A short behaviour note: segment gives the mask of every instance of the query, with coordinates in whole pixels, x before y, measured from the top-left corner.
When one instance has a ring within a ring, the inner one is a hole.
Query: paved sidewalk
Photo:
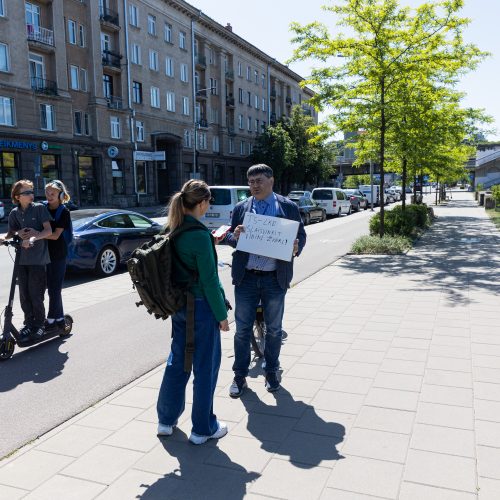
[[[215,404],[216,415],[230,424],[226,438],[198,447],[186,443],[190,430],[189,403],[178,430],[169,439],[157,439],[155,404],[163,369],[158,368],[0,462],[0,499],[196,499],[369,499],[373,498],[402,499],[497,500],[500,494],[500,234],[468,193],[455,194],[448,205],[434,209],[440,219],[407,256],[346,257],[294,287],[288,294],[285,329],[290,333],[282,351],[283,389],[273,396],[265,391],[260,366],[252,367],[248,393],[240,400],[231,400],[227,395],[232,376],[232,335],[223,336],[223,359]]]

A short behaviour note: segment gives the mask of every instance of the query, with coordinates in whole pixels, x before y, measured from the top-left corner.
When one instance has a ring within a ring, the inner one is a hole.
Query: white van
[[[211,194],[211,200],[209,208],[204,216],[199,220],[209,228],[214,229],[224,225],[230,225],[233,211],[236,204],[250,197],[250,188],[247,186],[209,186]]]
[[[380,185],[374,183],[373,188],[373,206],[378,206],[380,203]],[[371,200],[372,186],[370,185],[361,185],[360,184],[359,189],[366,197],[368,201],[368,204],[371,205]]]
[[[350,200],[342,190],[338,188],[324,187],[322,188],[317,188],[313,189],[311,197],[318,205],[325,209],[327,216],[339,216],[343,213],[347,214],[351,214],[351,204]]]

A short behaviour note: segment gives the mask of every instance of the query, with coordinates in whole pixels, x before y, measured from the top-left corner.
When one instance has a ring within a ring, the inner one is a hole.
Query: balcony
[[[205,118],[201,118],[196,122],[198,126],[198,127],[203,128],[208,128],[208,122]]]
[[[113,96],[107,96],[106,99],[108,108],[112,109],[119,110],[123,109],[123,100],[121,97]]]
[[[101,22],[118,28],[120,27],[119,22],[119,18],[118,13],[112,10],[105,6],[99,6],[99,17]]]
[[[226,107],[230,107],[234,108],[235,106],[235,99],[232,97],[226,97]]]
[[[31,77],[31,87],[35,92],[40,93],[47,95],[51,95],[56,96],[58,93],[57,85],[56,82],[48,80],[43,78],[35,77]]]
[[[26,25],[27,33],[27,38],[29,42],[33,42],[49,46],[54,48],[54,34],[52,30],[38,26],[28,24]]]
[[[207,97],[207,90],[205,87],[204,89],[196,90],[196,98],[201,98],[206,99]]]
[[[206,67],[206,58],[204,55],[198,54],[196,57],[196,65],[200,67]]]
[[[228,70],[225,72],[225,76],[226,80],[229,80],[234,81],[234,71],[232,70]]]
[[[102,53],[102,62],[103,66],[106,66],[112,68],[121,69],[121,61],[122,57],[121,55],[108,50],[103,50]]]

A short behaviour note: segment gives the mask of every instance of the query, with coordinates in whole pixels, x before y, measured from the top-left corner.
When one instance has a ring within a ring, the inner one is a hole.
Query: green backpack
[[[186,320],[187,324],[186,333],[185,371],[190,372],[192,364],[192,357],[194,350],[194,296],[188,290],[197,279],[197,273],[187,268],[178,255],[175,249],[174,240],[182,233],[192,230],[206,230],[200,223],[185,223],[172,232],[155,235],[152,239],[133,251],[131,257],[127,262],[127,267],[134,286],[139,295],[140,301],[136,303],[137,307],[145,306],[146,310],[156,318],[165,320],[186,305]],[[190,283],[178,284],[173,279],[173,265],[182,266],[191,276]]]

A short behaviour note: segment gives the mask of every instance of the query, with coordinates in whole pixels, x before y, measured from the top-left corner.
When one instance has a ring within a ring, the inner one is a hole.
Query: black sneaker
[[[230,387],[229,393],[230,397],[235,398],[239,398],[247,387],[247,385],[245,377],[239,376],[235,376],[235,377],[231,386]]]
[[[45,331],[44,327],[40,327],[36,328],[36,327],[31,330],[31,337],[34,339],[39,339],[44,336],[45,332]]]
[[[265,386],[267,391],[270,392],[275,392],[279,390],[280,388],[280,384],[277,377],[276,373],[267,373],[265,378],[266,378]]]
[[[26,325],[19,331],[20,336],[26,338],[30,336],[31,332],[31,328]]]

